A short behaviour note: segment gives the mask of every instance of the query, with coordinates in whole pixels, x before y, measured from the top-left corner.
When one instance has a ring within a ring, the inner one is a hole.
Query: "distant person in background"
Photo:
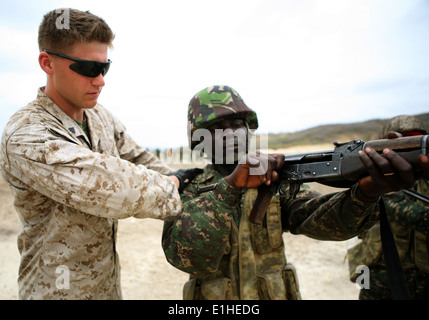
[[[429,299],[428,293],[429,279],[429,205],[403,192],[403,191],[391,193],[383,196],[392,231],[407,281],[411,299]],[[362,242],[348,250],[348,256],[351,281],[355,282],[357,277],[356,269],[360,264],[369,267],[370,275],[369,289],[362,288],[358,298],[362,300],[393,299],[383,255],[379,222],[370,229],[359,236]],[[380,133],[380,138],[387,138],[389,131],[399,132],[404,136],[427,135],[427,130],[422,122],[417,117],[403,115],[394,118],[387,122]],[[419,179],[412,189],[429,197],[429,184],[427,179]]]

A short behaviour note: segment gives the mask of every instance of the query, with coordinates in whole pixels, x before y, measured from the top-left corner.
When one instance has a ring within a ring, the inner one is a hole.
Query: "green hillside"
[[[269,148],[274,149],[291,147],[299,145],[304,145],[332,143],[337,141],[340,142],[346,142],[355,139],[361,139],[365,141],[373,140],[379,138],[379,132],[384,124],[389,119],[376,119],[363,122],[347,124],[334,124],[319,126],[301,131],[290,133],[268,134],[268,140]],[[417,115],[425,124],[427,129],[429,127],[429,113]]]

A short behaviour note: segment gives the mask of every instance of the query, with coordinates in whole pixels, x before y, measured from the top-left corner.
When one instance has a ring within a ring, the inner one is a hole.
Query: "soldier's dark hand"
[[[419,158],[419,163],[421,167],[422,171],[423,172],[419,172],[418,177],[418,178],[429,179],[429,157],[426,155],[421,155]],[[387,138],[389,139],[393,139],[404,136],[401,133],[397,132],[390,131],[389,133],[388,131]]]
[[[357,197],[361,200],[367,202],[373,202],[380,196],[386,193],[403,189],[410,188],[416,180],[416,179],[412,165],[406,160],[394,151],[387,149],[383,149],[383,155],[381,155],[371,148],[366,148],[365,151],[360,151],[359,156],[368,171],[369,175],[359,180]]]
[[[278,180],[278,173],[275,171],[282,167],[284,162],[284,155],[280,154],[273,154],[269,155],[258,151],[257,152],[248,154],[243,157],[233,172],[229,176],[225,177],[225,181],[236,189],[247,188],[255,188],[264,183],[268,185],[273,181]]]
[[[426,155],[420,155],[419,158],[419,163],[422,169],[422,173],[419,174],[419,178],[428,179],[429,179],[429,157]]]

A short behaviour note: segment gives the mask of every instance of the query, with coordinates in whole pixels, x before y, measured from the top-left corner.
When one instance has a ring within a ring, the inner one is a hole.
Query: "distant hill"
[[[384,124],[384,123],[390,119],[376,119],[363,122],[347,124],[336,124],[324,125],[292,133],[268,134],[268,140],[269,148],[274,149],[291,147],[301,145],[323,144],[336,142],[346,142],[355,139],[361,139],[365,141],[373,140],[379,138],[379,132]],[[429,113],[415,115],[425,123],[426,128],[429,128]]]

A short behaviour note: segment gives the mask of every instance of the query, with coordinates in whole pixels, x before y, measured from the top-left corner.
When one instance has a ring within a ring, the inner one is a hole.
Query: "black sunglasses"
[[[75,62],[69,66],[70,69],[81,75],[88,77],[97,77],[101,73],[103,77],[106,75],[112,62],[109,58],[107,62],[100,62],[91,60],[87,60],[74,58],[61,54],[57,53],[44,49],[43,51],[49,54],[55,55]]]

